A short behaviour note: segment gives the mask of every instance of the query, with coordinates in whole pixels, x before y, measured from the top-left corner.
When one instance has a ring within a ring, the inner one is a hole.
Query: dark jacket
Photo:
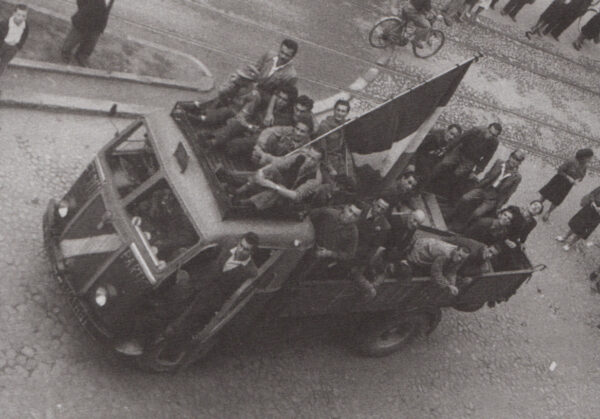
[[[497,207],[502,207],[516,190],[521,181],[522,177],[516,170],[510,173],[512,174],[504,178],[495,189],[497,192]],[[498,159],[488,171],[480,182],[478,187],[483,188],[492,187],[495,181],[498,179],[502,172],[502,164],[506,164],[506,161]],[[505,171],[505,175],[509,173],[506,169]]]
[[[457,145],[464,156],[475,164],[477,173],[480,173],[485,168],[496,151],[499,143],[497,138],[485,139],[484,135],[488,127],[476,127],[465,132],[459,139]]]
[[[102,33],[106,27],[110,11],[115,1],[111,0],[108,6],[106,4],[104,0],[77,0],[78,11],[72,16],[72,25],[78,30],[82,32],[98,32]]]
[[[28,36],[29,30],[29,26],[27,22],[27,20],[25,23],[25,27],[22,34],[21,38],[19,41],[16,45],[17,48],[20,49],[22,48]],[[6,37],[8,33],[8,19],[7,19],[0,21],[0,39],[4,40]]]

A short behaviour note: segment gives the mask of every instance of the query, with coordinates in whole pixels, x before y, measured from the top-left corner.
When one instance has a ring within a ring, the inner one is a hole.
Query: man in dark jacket
[[[78,11],[72,16],[72,26],[63,44],[61,52],[62,57],[65,62],[69,64],[73,49],[78,46],[74,56],[78,64],[84,67],[88,66],[89,57],[92,53],[100,36],[106,27],[110,11],[115,0],[77,0]]]
[[[431,178],[433,182],[450,171],[457,178],[463,178],[473,174],[478,174],[482,172],[494,154],[498,146],[498,137],[503,129],[499,123],[493,123],[486,127],[476,127],[467,131],[453,144],[449,146],[449,151],[438,165],[434,168]]]
[[[0,75],[2,75],[9,63],[15,55],[23,46],[28,36],[29,28],[26,20],[28,9],[26,5],[21,4],[17,5],[13,14],[9,19],[0,22],[0,39],[2,39],[2,43],[0,46]]]
[[[521,181],[522,177],[518,170],[519,166],[525,157],[525,153],[519,149],[512,152],[508,160],[497,160],[476,187],[462,196],[457,205],[454,214],[454,219],[459,217],[466,223],[473,218],[480,218],[494,210],[498,209],[505,204],[516,190]]]

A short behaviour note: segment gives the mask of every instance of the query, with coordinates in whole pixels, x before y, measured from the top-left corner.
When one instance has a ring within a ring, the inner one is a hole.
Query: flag
[[[378,175],[381,186],[397,178],[404,170],[412,156],[447,104],[452,97],[471,64],[477,58],[472,58],[464,63],[413,88],[378,106],[346,124],[343,129],[347,147],[352,152],[357,174],[368,173]],[[363,183],[367,179],[359,179]]]

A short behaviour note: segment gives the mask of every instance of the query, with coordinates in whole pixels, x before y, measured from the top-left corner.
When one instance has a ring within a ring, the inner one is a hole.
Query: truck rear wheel
[[[386,356],[403,349],[411,343],[416,337],[425,335],[431,331],[437,324],[432,325],[433,317],[426,313],[409,313],[390,316],[379,321],[367,328],[360,338],[358,349],[363,355],[374,357],[381,357]]]

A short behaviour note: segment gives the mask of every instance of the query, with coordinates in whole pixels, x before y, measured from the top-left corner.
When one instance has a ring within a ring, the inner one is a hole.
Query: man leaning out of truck
[[[440,286],[449,290],[452,295],[458,295],[459,290],[456,285],[457,277],[457,273],[471,252],[468,247],[454,245],[433,237],[424,237],[416,240],[406,259],[401,261],[391,269],[399,277],[403,279],[411,278],[416,272],[421,272],[425,275],[429,274],[433,280]]]

